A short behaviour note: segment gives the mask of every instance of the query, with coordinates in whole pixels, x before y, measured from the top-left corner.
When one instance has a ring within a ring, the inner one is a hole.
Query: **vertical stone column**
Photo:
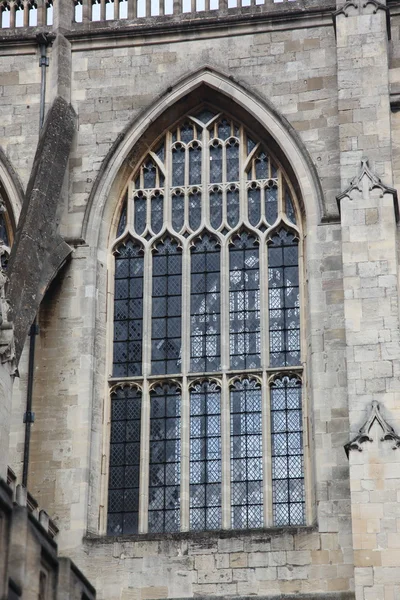
[[[389,185],[392,180],[389,88],[388,43],[390,36],[390,22],[386,0],[338,0],[338,9],[334,16],[337,43],[338,93],[340,147],[341,153],[341,172],[342,190],[346,187],[357,172],[362,158],[368,157],[376,172]]]
[[[392,182],[390,111],[389,96],[388,41],[390,37],[390,23],[386,0],[338,0],[334,17],[337,41],[338,90],[341,180],[343,192],[338,198],[341,213],[343,266],[344,279],[348,401],[350,426],[353,436],[362,426],[362,432],[347,447],[350,463],[351,500],[356,600],[389,600],[400,594],[400,569],[391,567],[394,557],[392,533],[400,538],[400,512],[396,503],[400,496],[400,479],[394,479],[396,468],[400,474],[400,450],[393,450],[389,442],[379,442],[388,435],[380,420],[379,405],[393,427],[400,428],[400,354],[399,333],[397,231],[398,207],[397,192],[386,185]],[[374,444],[362,443],[374,439]],[[354,447],[363,452],[351,452]],[[358,176],[349,184],[358,171]]]

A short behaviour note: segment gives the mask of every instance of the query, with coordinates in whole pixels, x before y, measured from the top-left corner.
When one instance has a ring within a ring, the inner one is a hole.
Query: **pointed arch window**
[[[301,322],[302,240],[301,217],[293,188],[283,168],[266,146],[241,124],[209,107],[203,107],[167,131],[136,167],[121,201],[114,245],[113,363],[110,381],[113,390],[135,385],[141,404],[139,449],[135,455],[135,486],[115,458],[118,449],[126,462],[132,440],[127,425],[117,443],[112,436],[109,475],[108,533],[112,534],[224,529],[243,529],[288,525],[302,525],[306,523],[303,444]],[[111,396],[112,432],[114,428],[114,403],[121,401],[114,391]]]

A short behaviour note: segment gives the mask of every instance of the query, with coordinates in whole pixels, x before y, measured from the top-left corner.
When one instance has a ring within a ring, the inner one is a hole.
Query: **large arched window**
[[[111,385],[111,447],[109,467],[108,534],[250,528],[305,524],[305,502],[302,412],[302,364],[300,344],[301,250],[301,220],[293,189],[282,167],[258,138],[233,118],[204,107],[167,131],[154,145],[133,174],[121,204],[119,222],[112,250],[114,257],[113,352]]]

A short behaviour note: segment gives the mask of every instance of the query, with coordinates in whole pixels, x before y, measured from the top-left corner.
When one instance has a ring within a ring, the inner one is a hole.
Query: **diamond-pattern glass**
[[[148,524],[149,532],[165,532],[180,531],[180,475],[181,445],[180,392],[178,388],[171,384],[159,385],[151,391],[150,398],[150,458],[149,469],[150,473],[149,486],[149,519]]]
[[[190,402],[190,528],[194,530],[215,529],[221,528],[221,441],[220,390],[214,382],[204,382],[195,385],[191,391]]]
[[[191,370],[197,372],[216,371],[220,369],[220,250],[217,239],[205,234],[192,245],[191,273]]]
[[[232,239],[230,250],[230,290],[229,294],[230,346],[231,369],[243,369],[256,368],[260,366],[260,291],[259,254],[256,237],[244,231]]]
[[[127,200],[125,197],[124,203],[122,208],[118,225],[117,230],[117,237],[121,236],[124,231],[126,227],[127,217]],[[0,239],[4,244],[8,245],[8,239],[3,239],[5,234],[8,238],[4,223],[4,218],[2,213],[0,213]]]
[[[305,501],[303,455],[302,425],[301,383],[297,378],[283,377],[274,380],[271,386],[271,436],[272,458],[273,506],[274,522],[275,526],[294,525],[303,525],[305,521]]]
[[[113,357],[113,376],[133,376],[141,374],[142,358],[142,325],[143,273],[144,265],[143,248],[137,243],[129,239],[119,245],[115,253],[115,261],[116,265],[115,274],[114,305],[114,334]]]
[[[239,194],[239,190],[235,188],[232,188],[228,190],[226,195],[227,199],[227,219],[228,223],[232,228],[236,226],[239,221],[240,211]]]
[[[141,402],[141,391],[131,386],[123,386],[111,394],[111,433],[108,502],[108,534],[113,535],[138,532],[139,488],[140,446]]]
[[[179,190],[174,192],[172,199],[172,222],[173,228],[177,233],[182,229],[184,222],[184,193]]]
[[[153,263],[152,294],[153,298],[152,311],[152,370],[153,374],[179,373],[181,360],[181,299],[182,265],[181,251],[174,239],[167,237],[154,248]]]
[[[282,229],[270,239],[268,250],[269,313],[270,344],[270,363],[272,367],[300,365],[300,313],[299,290],[298,245],[293,233]]]
[[[190,416],[182,425],[190,431],[190,471],[189,490],[190,528],[194,530],[218,529],[222,526],[221,397],[226,393],[207,378],[212,372],[219,381],[222,369],[235,371],[220,381],[223,387],[238,372],[243,379],[232,386],[230,395],[231,413],[225,426],[231,426],[231,527],[252,528],[264,525],[261,398],[265,391],[257,379],[271,374],[261,368],[261,355],[269,357],[269,368],[300,367],[299,251],[297,237],[286,224],[296,224],[296,205],[288,184],[259,141],[229,119],[204,108],[195,116],[186,118],[159,141],[134,173],[132,197],[124,196],[116,234],[121,238],[128,227],[128,212],[136,235],[113,248],[115,257],[113,378],[134,378],[132,385],[154,385],[157,375],[168,375],[190,383]],[[149,501],[148,530],[156,532],[180,530],[180,480],[181,448],[180,393],[171,382],[152,390],[149,455]],[[301,385],[277,384],[285,378],[279,374],[271,389],[271,420],[273,514],[276,525],[304,523],[304,474],[302,444]],[[140,470],[140,401],[128,403],[124,393],[113,392],[111,411],[108,532],[115,534],[137,532]],[[150,346],[151,374],[142,375],[142,352]],[[264,317],[268,327],[269,352],[262,348],[261,321]],[[221,353],[221,339],[229,343],[229,366]],[[267,230],[281,217],[281,208],[287,220],[269,235]],[[269,302],[261,303],[262,285],[266,288]],[[221,281],[229,281],[229,289],[221,293]],[[268,249],[258,246],[266,234]],[[201,382],[193,384],[194,373],[201,374]],[[187,337],[182,335],[182,322],[188,325]],[[151,315],[151,327],[143,325]],[[145,288],[152,291],[145,300]],[[163,188],[166,177],[169,188]]]
[[[189,185],[201,185],[202,156],[202,149],[196,142],[189,148]]]
[[[261,216],[261,193],[260,189],[255,182],[253,182],[247,193],[248,199],[248,215],[249,221],[251,225],[255,226],[259,223]]]
[[[231,422],[230,426],[231,444],[231,505],[232,527],[236,529],[261,527],[263,523],[263,497],[262,484],[263,480],[262,457],[261,388],[258,381],[245,379],[236,382],[231,389]]]

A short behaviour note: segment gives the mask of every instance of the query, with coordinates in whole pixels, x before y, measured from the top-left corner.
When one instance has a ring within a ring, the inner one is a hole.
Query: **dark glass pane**
[[[224,119],[218,123],[218,138],[224,141],[231,136],[231,126],[230,122],[225,119]]]
[[[149,515],[148,528],[149,532],[160,532],[179,531],[180,527],[180,463],[181,459],[180,410],[180,391],[173,385],[158,385],[150,394],[150,450],[149,473]]]
[[[246,232],[242,232],[239,236],[234,236],[230,250],[230,290],[229,294],[230,322],[230,346],[231,368],[236,369],[243,369],[256,368],[260,366],[260,288],[259,253],[255,238]]]
[[[201,112],[196,115],[196,118],[205,124],[207,124],[215,115],[215,113],[208,109],[203,109]]]
[[[117,230],[117,237],[121,236],[124,231],[126,226],[127,216],[127,199],[125,198],[118,225]],[[0,213],[0,238],[8,247],[8,239],[7,232],[5,227],[4,218],[2,213]],[[4,238],[6,235],[7,239]]]
[[[180,191],[176,191],[172,196],[172,223],[174,230],[178,232],[182,229],[184,222],[184,193]]]
[[[228,223],[231,227],[235,227],[239,220],[240,209],[239,204],[239,189],[232,189],[227,191],[227,217]]]
[[[145,196],[141,193],[140,193],[134,197],[134,221],[135,229],[136,233],[140,235],[144,232],[146,226],[147,210],[147,200]]]
[[[269,311],[270,357],[270,366],[291,366],[300,364],[300,313],[299,290],[298,244],[292,233],[282,229],[270,240],[268,251]]]
[[[271,187],[266,187],[264,191],[265,195],[265,211],[266,219],[269,224],[273,224],[277,218],[278,210],[278,189],[276,185],[272,185]]]
[[[143,170],[144,188],[152,188],[156,187],[156,178],[157,168],[153,162],[153,161],[149,160],[143,165]]]
[[[286,214],[289,219],[292,223],[296,224],[296,216],[294,207],[292,199],[289,191],[286,187],[285,194],[286,210]]]
[[[197,385],[191,390],[190,403],[190,529],[195,530],[221,529],[221,440],[220,391],[215,383],[205,382]]]
[[[143,281],[144,265],[143,248],[137,243],[130,240],[118,246],[115,259],[114,306],[114,334],[113,357],[113,376],[132,376],[141,374],[142,360],[142,335]]]
[[[138,533],[139,489],[140,450],[141,400],[140,390],[126,386],[115,391],[111,397],[111,433],[109,479],[108,502],[108,534],[113,535],[132,533]]]
[[[202,148],[198,145],[192,146],[189,150],[189,184],[192,185],[201,184],[202,155]]]
[[[197,230],[201,223],[201,191],[193,192],[189,195],[189,225],[193,231]]]
[[[252,150],[253,150],[256,144],[253,140],[248,137],[247,138],[247,150],[248,154],[250,154]]]
[[[191,272],[191,370],[197,372],[220,370],[220,251],[217,241],[206,233],[201,239],[197,241],[192,249]]]
[[[222,191],[216,189],[209,192],[210,210],[210,221],[213,228],[218,229],[222,222]]]
[[[303,525],[305,521],[305,502],[303,456],[302,423],[301,382],[295,378],[283,377],[274,381],[271,387],[271,434],[272,456],[273,502],[274,525],[278,526],[293,525]]]
[[[153,197],[152,196],[151,203],[151,226],[154,233],[158,233],[162,229],[163,221],[163,204],[164,200],[162,195],[157,191]]]
[[[163,163],[164,163],[165,157],[165,147],[164,142],[163,142],[156,152],[156,154],[161,161]]]
[[[245,380],[235,383],[231,390],[231,421],[230,425],[231,445],[231,504],[232,528],[250,528],[263,527],[263,494],[262,445],[261,390],[259,384],[254,380]]]
[[[269,177],[268,168],[268,158],[264,152],[260,152],[255,160],[256,179],[266,179]]]
[[[237,181],[239,178],[239,142],[233,137],[228,143],[226,147],[226,166],[227,170],[226,177],[226,181]]]
[[[181,136],[181,141],[186,144],[193,140],[194,134],[193,125],[190,123],[186,123],[180,128]]]
[[[248,213],[249,221],[254,227],[258,224],[261,217],[261,210],[260,189],[256,187],[252,187],[248,189]]]
[[[184,186],[185,164],[185,149],[182,145],[177,145],[172,152],[172,186]]]
[[[219,141],[215,140],[210,147],[210,183],[218,183],[222,182],[222,147]]]
[[[153,258],[152,297],[152,374],[179,373],[181,360],[181,328],[180,324],[181,306],[182,257],[176,241],[171,238],[167,238],[156,245]]]

